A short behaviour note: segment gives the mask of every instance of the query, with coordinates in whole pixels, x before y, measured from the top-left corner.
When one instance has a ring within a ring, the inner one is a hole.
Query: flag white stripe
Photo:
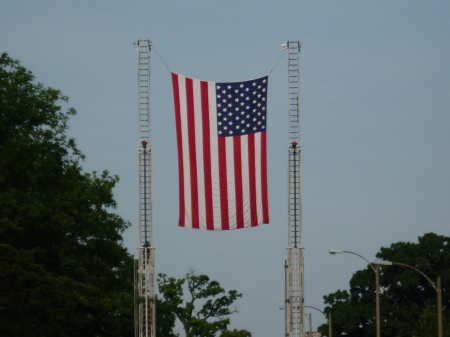
[[[255,133],[255,163],[256,168],[255,172],[256,192],[256,199],[257,213],[258,225],[263,223],[263,215],[262,194],[262,190],[261,185],[262,187],[261,164],[261,152],[262,148],[261,143],[261,133]]]
[[[199,217],[199,229],[206,229],[206,218],[205,195],[204,163],[203,148],[203,136],[202,115],[201,96],[200,85],[200,81],[193,79],[194,113],[195,136],[196,150],[197,182],[198,209]]]
[[[236,206],[235,178],[234,167],[234,146],[233,137],[225,137],[226,157],[227,186],[228,192],[228,203],[229,225],[229,229],[237,229]]]
[[[216,90],[214,82],[208,82],[208,86],[210,127],[210,136],[211,158],[211,164],[212,196],[213,208],[214,230],[222,230],[221,210],[220,191],[219,168],[218,141],[217,127],[216,98]]]
[[[251,227],[250,199],[249,174],[249,160],[248,155],[249,157],[248,146],[248,135],[240,136],[241,142],[241,165],[242,175],[243,209],[244,221],[245,227]]]
[[[180,75],[178,83],[179,83],[180,111],[181,128],[182,138],[182,149],[183,163],[184,187],[183,196],[185,204],[185,226],[191,228],[192,226],[191,193],[190,166],[189,146],[188,135],[187,113],[186,98],[186,81],[185,77]]]

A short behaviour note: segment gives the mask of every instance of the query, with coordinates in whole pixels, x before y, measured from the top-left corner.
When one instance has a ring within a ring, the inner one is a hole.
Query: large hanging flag
[[[241,82],[222,83],[198,80],[172,73],[177,138],[179,173],[179,205],[180,213],[179,226],[184,227],[211,230],[224,230],[253,227],[269,222],[268,207],[266,131],[266,116],[268,76]]]

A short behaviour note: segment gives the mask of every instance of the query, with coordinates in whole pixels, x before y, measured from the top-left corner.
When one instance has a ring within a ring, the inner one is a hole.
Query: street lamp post
[[[356,253],[349,251],[347,251],[332,249],[328,252],[333,255],[336,254],[347,253],[355,255],[361,258],[367,262],[371,267],[374,271],[376,280],[375,284],[376,296],[376,337],[380,337],[380,314],[379,293],[379,269],[378,265],[375,264],[375,268],[372,263],[362,256]]]
[[[311,337],[312,335],[312,317],[310,312],[309,316],[305,314],[304,314],[309,320],[309,336],[307,337]]]
[[[379,266],[377,265],[375,266],[376,284],[376,331],[377,337],[380,337],[381,333],[380,322],[380,307],[379,288]]]
[[[376,266],[383,265],[398,265],[406,267],[416,271],[426,278],[435,290],[437,294],[437,308],[438,330],[438,337],[443,337],[442,311],[442,304],[441,279],[439,276],[437,279],[436,285],[422,272],[416,268],[406,264],[388,261],[380,260],[376,260],[372,263]]]
[[[328,316],[329,335],[329,337],[332,337],[332,326],[331,313],[329,313]],[[306,305],[303,307],[307,308],[311,308],[316,310],[320,312],[326,317],[327,317],[325,313],[319,309],[315,307],[310,306],[306,306]]]
[[[313,314],[309,313],[309,318],[310,326],[309,337],[312,337],[312,315]]]

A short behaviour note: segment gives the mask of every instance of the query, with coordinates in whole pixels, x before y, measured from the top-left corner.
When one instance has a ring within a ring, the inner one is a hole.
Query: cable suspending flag
[[[269,222],[267,180],[266,117],[268,76],[241,82],[222,83],[198,80],[172,73],[178,153],[179,177],[179,207],[180,213],[179,226],[184,227],[209,230],[227,230],[252,227]]]

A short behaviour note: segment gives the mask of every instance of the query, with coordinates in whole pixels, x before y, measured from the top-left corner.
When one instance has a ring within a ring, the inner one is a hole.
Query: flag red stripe
[[[210,129],[210,125],[208,87],[208,83],[203,81],[200,84],[202,111],[203,146],[204,173],[205,193],[205,201],[206,223],[206,229],[210,230],[214,230],[214,221],[213,210],[212,191],[211,168],[211,152]]]
[[[262,132],[261,135],[261,176],[262,192],[263,214],[263,223],[269,223],[269,219],[268,198],[267,173],[267,153],[266,136],[266,132]]]
[[[236,217],[236,224],[237,224],[236,228],[244,228],[244,209],[243,205],[242,174],[241,140],[241,136],[233,136],[234,170],[235,187]]]
[[[194,104],[193,83],[192,79],[186,77],[186,100],[187,114],[188,132],[190,167],[191,204],[192,214],[192,228],[199,228],[198,194],[197,164],[196,156],[196,152],[195,123]]]
[[[226,137],[218,137],[219,176],[220,188],[220,196],[221,212],[221,216],[222,230],[228,230],[229,228],[228,198],[227,175],[226,150]]]
[[[258,226],[257,206],[256,193],[256,179],[255,156],[255,139],[254,134],[248,134],[248,154],[249,174],[249,178],[250,200],[250,207],[251,227]]]
[[[185,214],[184,191],[184,166],[182,152],[182,136],[181,129],[180,106],[179,89],[178,80],[178,76],[172,72],[172,79],[174,98],[176,129],[177,136],[178,158],[179,180],[179,224],[177,225],[184,227],[185,225]]]

